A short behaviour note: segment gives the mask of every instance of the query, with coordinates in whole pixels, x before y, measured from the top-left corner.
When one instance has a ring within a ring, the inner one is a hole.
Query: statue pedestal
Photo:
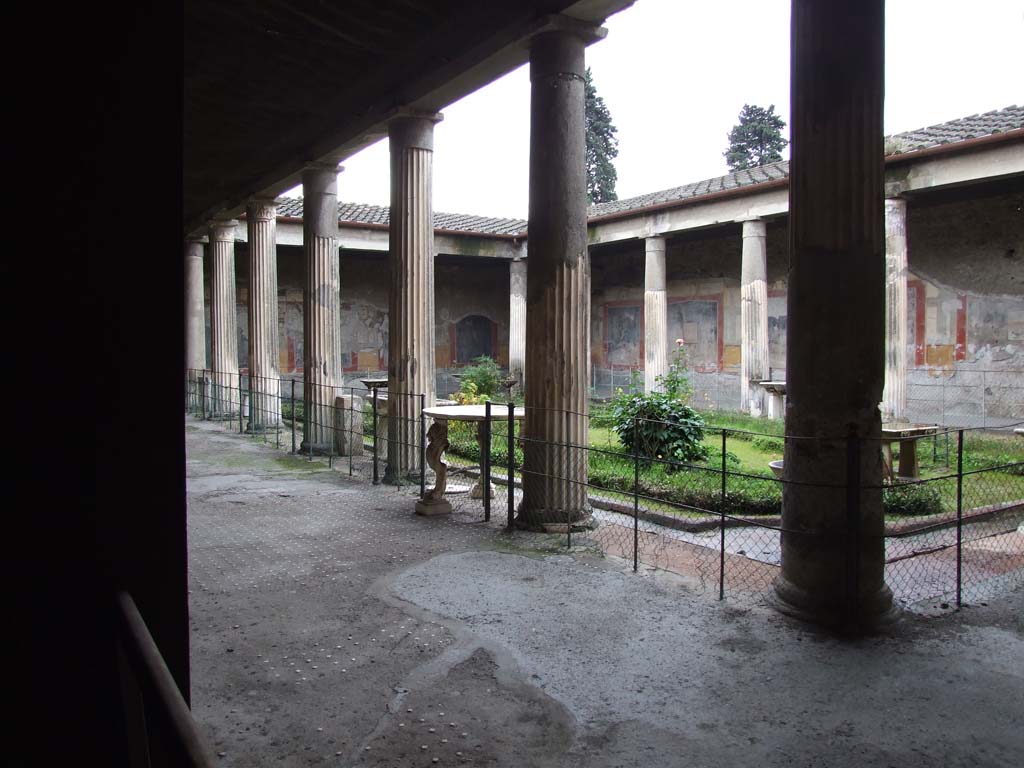
[[[446,499],[425,499],[417,502],[415,508],[415,514],[423,516],[435,516],[439,515],[450,514],[452,510],[451,504]]]

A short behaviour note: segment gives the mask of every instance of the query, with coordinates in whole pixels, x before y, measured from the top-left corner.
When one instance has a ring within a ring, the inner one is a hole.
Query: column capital
[[[766,237],[766,221],[760,218],[754,217],[740,220],[742,227],[742,237]]]
[[[276,211],[279,200],[275,197],[254,197],[247,202],[246,209],[246,219],[268,221],[276,219]]]
[[[317,161],[306,164],[301,171],[301,175],[304,181],[307,177],[314,178],[322,177],[330,174],[336,177],[339,174],[344,171],[344,166],[334,162],[321,162]]]
[[[600,25],[560,14],[551,14],[540,19],[538,29],[532,33],[528,39],[528,44],[532,47],[533,43],[537,38],[551,33],[560,34],[570,34],[581,39],[586,46],[599,41],[607,37],[608,29]]]
[[[443,120],[443,113],[411,110],[400,110],[388,120],[388,132],[389,142],[392,147],[398,146],[402,148],[418,148],[433,151],[433,136],[434,126]]]
[[[195,233],[185,238],[185,242],[188,244],[204,244],[209,242],[209,237],[205,234],[201,234]]]
[[[237,219],[231,219],[227,220],[215,220],[210,222],[209,227],[209,242],[233,242],[235,230],[239,223]]]

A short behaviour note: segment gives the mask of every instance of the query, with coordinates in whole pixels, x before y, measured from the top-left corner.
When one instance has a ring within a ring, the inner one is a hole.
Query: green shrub
[[[885,514],[897,516],[921,516],[938,514],[944,511],[941,495],[937,489],[928,484],[906,483],[885,487],[883,491],[883,505]]]
[[[501,370],[494,359],[487,356],[479,356],[473,362],[474,364],[466,367],[461,371],[460,392],[469,392],[472,388],[472,394],[479,399],[478,402],[491,399],[497,391],[501,378]]]
[[[752,446],[758,450],[767,453],[784,453],[784,442],[782,439],[765,436],[755,436],[751,442]]]
[[[657,379],[660,390],[645,394],[638,391],[636,374],[630,392],[619,391],[611,406],[612,429],[628,452],[636,452],[642,457],[684,462],[699,461],[708,457],[708,448],[703,444],[704,432],[704,419],[686,403],[692,391],[687,380],[683,349],[680,343],[667,373]]]

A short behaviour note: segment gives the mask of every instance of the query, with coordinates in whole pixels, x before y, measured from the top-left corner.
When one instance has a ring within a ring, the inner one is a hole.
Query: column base
[[[298,452],[300,454],[323,456],[337,455],[332,443],[315,443],[311,445],[305,441],[301,441]]]
[[[260,434],[273,433],[282,429],[283,429],[283,425],[279,423],[277,424],[255,424],[249,423],[246,427],[245,432],[248,434]]]
[[[425,499],[417,502],[415,506],[415,514],[423,516],[436,516],[448,514],[452,513],[452,506],[446,499]]]
[[[420,479],[420,474],[418,469],[409,469],[405,470],[404,474],[399,471],[395,471],[390,465],[386,465],[381,479],[381,483],[393,485],[407,484],[412,483],[418,484]]]
[[[599,525],[592,515],[592,511],[589,506],[582,509],[570,511],[571,521],[566,521],[567,514],[565,510],[558,509],[554,510],[525,510],[521,502],[514,518],[514,526],[521,530],[552,533],[565,533],[570,526],[573,532],[595,530]]]
[[[784,575],[780,574],[776,578],[768,597],[768,603],[779,612],[805,622],[855,634],[870,632],[892,624],[900,615],[899,609],[894,605],[890,588],[885,584],[877,591],[869,595],[862,596],[854,614],[850,615],[842,602],[826,601],[789,581]]]

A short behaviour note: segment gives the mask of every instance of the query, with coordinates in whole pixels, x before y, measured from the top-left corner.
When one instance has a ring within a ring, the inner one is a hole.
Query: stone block
[[[363,398],[357,395],[344,395],[334,397],[334,421],[335,449],[338,455],[346,456],[351,455],[357,456],[363,454],[363,421],[362,412]]]

